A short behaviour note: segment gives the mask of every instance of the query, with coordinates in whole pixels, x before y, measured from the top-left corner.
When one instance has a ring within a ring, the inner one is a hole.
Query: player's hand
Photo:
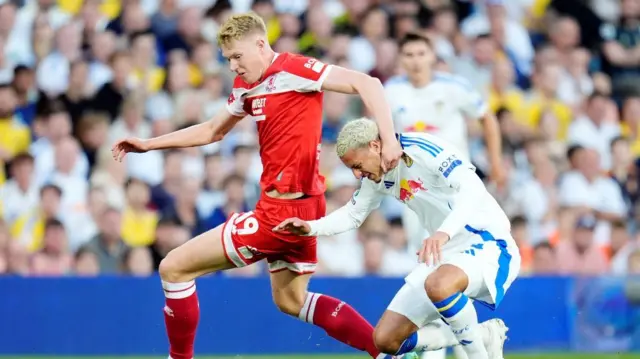
[[[501,191],[506,188],[507,182],[507,177],[505,171],[500,167],[494,166],[491,171],[490,179],[495,182],[496,185],[498,190]]]
[[[402,148],[399,142],[395,139],[387,143],[382,143],[382,168],[385,173],[392,169],[396,167],[398,163],[402,156],[403,152]]]
[[[127,153],[143,153],[149,151],[150,147],[147,140],[136,138],[128,138],[117,142],[112,148],[112,153],[113,157],[116,161],[120,161],[124,158]]]
[[[311,232],[311,228],[307,222],[302,220],[298,218],[290,218],[285,220],[275,227],[273,229],[274,232],[289,233],[297,235],[307,235]]]
[[[449,240],[449,236],[443,232],[436,232],[436,233],[423,241],[421,249],[417,253],[419,262],[424,263],[428,265],[436,264],[440,263],[441,259],[441,254],[442,246]]]

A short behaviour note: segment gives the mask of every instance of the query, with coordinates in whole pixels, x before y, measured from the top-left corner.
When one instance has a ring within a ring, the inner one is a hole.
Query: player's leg
[[[221,241],[222,225],[192,239],[181,246],[171,251],[160,264],[159,271],[166,299],[166,304],[164,308],[166,329],[170,345],[170,359],[192,359],[195,336],[199,318],[199,306],[195,282],[196,278],[208,273],[234,267],[226,257]]]
[[[333,338],[362,351],[365,351],[375,359],[380,355],[373,342],[373,326],[348,304],[340,300],[324,294],[307,292],[310,274],[301,274],[287,269],[271,272],[271,279],[273,298],[276,305],[284,313],[297,317],[301,320],[322,328]],[[271,262],[271,267],[280,264],[285,262]]]

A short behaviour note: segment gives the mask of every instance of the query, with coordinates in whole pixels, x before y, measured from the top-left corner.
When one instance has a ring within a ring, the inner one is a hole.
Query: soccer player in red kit
[[[317,60],[290,53],[275,54],[267,42],[265,24],[259,16],[250,13],[232,16],[220,29],[218,39],[223,55],[229,60],[231,70],[237,74],[227,108],[210,121],[162,136],[146,140],[131,138],[120,141],[113,148],[114,157],[119,160],[128,152],[143,152],[162,149],[201,146],[221,140],[244,117],[257,123],[261,158],[264,170],[261,179],[261,195],[254,212],[232,214],[226,223],[196,237],[168,254],[161,263],[159,270],[166,299],[165,320],[170,346],[170,359],[192,359],[195,334],[199,319],[199,308],[195,278],[211,272],[246,266],[266,258],[269,266],[274,301],[281,311],[322,328],[332,337],[357,349],[368,352],[373,358],[384,357],[373,343],[373,327],[348,304],[327,295],[307,292],[309,280],[316,267],[316,239],[276,233],[272,229],[286,218],[295,217],[307,220],[319,219],[325,215],[324,180],[319,173],[323,90],[359,95],[379,123],[383,146],[383,157],[386,168],[394,167],[403,152],[396,140],[389,107],[385,99],[381,83],[368,75],[323,63]]]

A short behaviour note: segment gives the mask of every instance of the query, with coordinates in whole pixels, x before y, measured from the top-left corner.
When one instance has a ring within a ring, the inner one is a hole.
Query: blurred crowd
[[[640,274],[640,243],[636,236],[640,191],[640,0],[114,0],[0,0],[0,274],[45,275],[152,274],[168,251],[224,221],[230,213],[252,209],[259,195],[260,168],[254,122],[242,121],[222,142],[204,147],[127,156],[121,164],[112,159],[110,149],[115,140],[129,136],[148,138],[201,122],[224,107],[233,77],[220,55],[215,40],[217,28],[230,14],[253,10],[265,19],[270,42],[277,52],[296,52],[376,76],[383,82],[404,72],[398,63],[398,39],[412,30],[428,35],[438,56],[437,70],[462,75],[484,94],[499,120],[503,137],[503,163],[509,179],[504,189],[489,185],[512,220],[512,229],[523,256],[523,274],[558,275]],[[345,276],[377,275],[402,276],[416,266],[416,243],[408,243],[401,217],[402,206],[391,198],[356,231],[318,240],[319,274]],[[334,154],[336,135],[344,122],[367,113],[357,97],[326,92],[321,167],[328,183],[328,211],[347,203],[359,183]],[[482,135],[470,126],[473,159],[480,169],[487,168]],[[252,276],[266,273],[263,265],[229,271],[223,275]]]

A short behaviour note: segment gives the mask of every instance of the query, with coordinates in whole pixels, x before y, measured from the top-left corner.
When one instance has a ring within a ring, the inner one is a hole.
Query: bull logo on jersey
[[[412,126],[408,126],[405,131],[406,132],[436,132],[440,129],[438,127],[425,123],[427,122],[421,121],[416,121]]]
[[[406,203],[414,198],[415,193],[422,191],[426,191],[426,189],[424,188],[422,180],[418,179],[414,181],[415,180],[411,180],[403,179],[400,182],[400,186],[399,199],[401,202]]]
[[[276,75],[274,75],[270,77],[265,88],[267,92],[271,92],[275,90],[276,90],[275,82],[276,78]]]

